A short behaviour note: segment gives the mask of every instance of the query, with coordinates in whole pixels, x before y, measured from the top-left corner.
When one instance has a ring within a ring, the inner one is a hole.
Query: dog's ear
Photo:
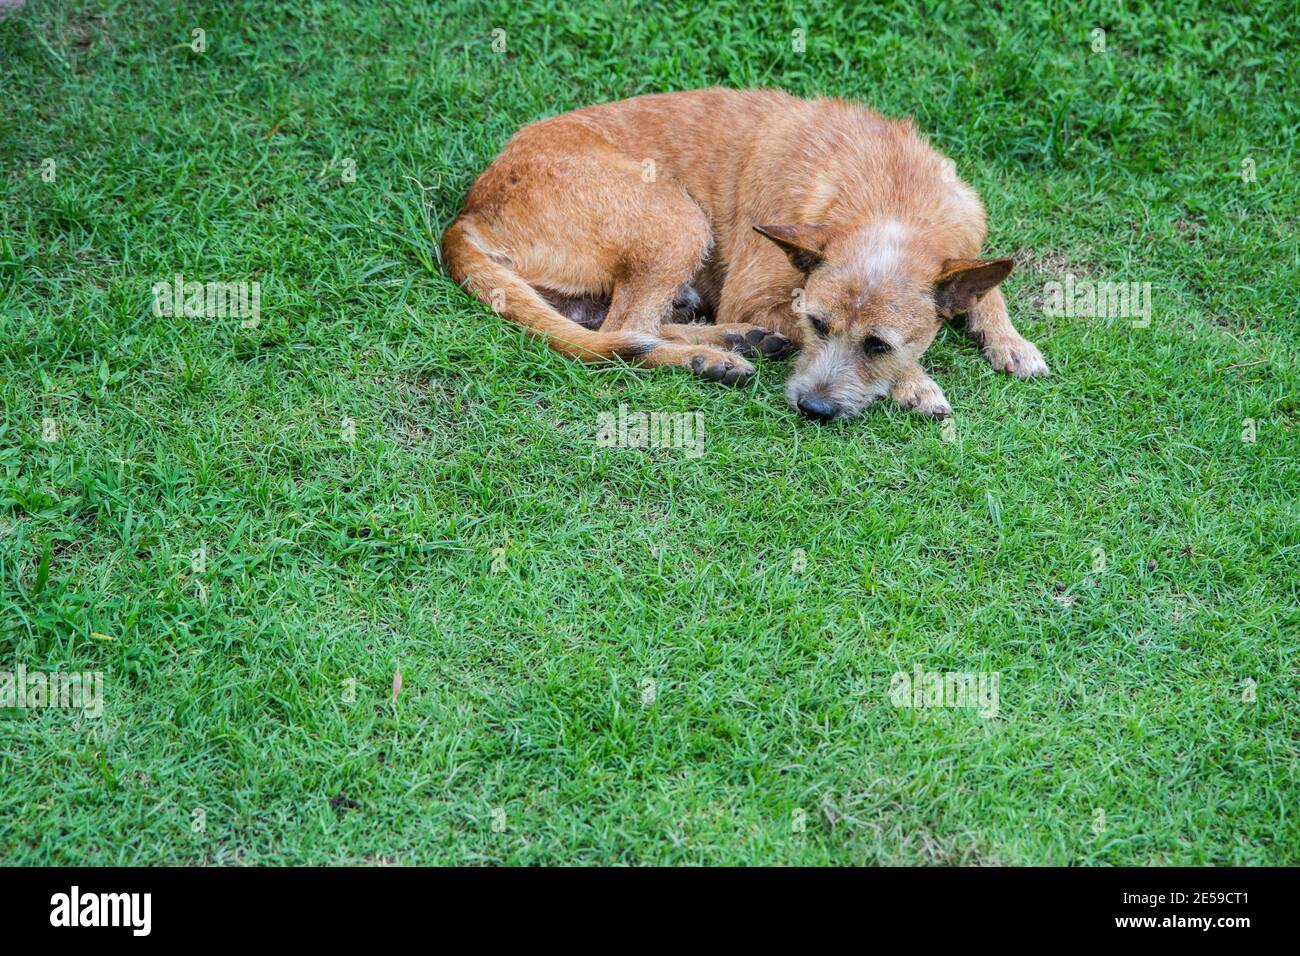
[[[1012,271],[1014,260],[1006,258],[990,260],[970,259],[948,259],[942,265],[940,274],[935,283],[935,301],[938,313],[948,318],[968,311],[984,295],[1005,279]]]
[[[824,248],[830,237],[831,227],[808,224],[792,224],[790,225],[755,225],[754,230],[772,241],[785,252],[794,266],[806,275],[810,273],[822,263]]]

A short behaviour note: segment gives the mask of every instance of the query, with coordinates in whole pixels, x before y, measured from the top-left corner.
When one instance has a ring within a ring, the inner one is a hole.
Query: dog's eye
[[[863,346],[864,351],[868,356],[880,355],[885,353],[891,351],[891,346],[881,338],[874,336],[868,336],[865,340]]]
[[[822,316],[810,315],[808,317],[818,335],[824,338],[828,335],[828,323]]]

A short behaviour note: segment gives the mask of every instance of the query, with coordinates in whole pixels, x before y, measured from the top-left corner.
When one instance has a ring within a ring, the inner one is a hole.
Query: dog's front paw
[[[697,375],[706,380],[719,382],[729,385],[739,385],[748,380],[756,371],[753,365],[736,355],[711,349],[700,351],[690,358],[690,368]]]
[[[995,370],[1005,372],[1020,378],[1042,377],[1050,374],[1049,368],[1038,348],[1023,338],[987,344],[983,350],[984,356]]]
[[[893,399],[905,408],[938,419],[943,419],[952,414],[952,410],[940,388],[934,381],[928,378],[908,378],[895,384],[891,392]]]

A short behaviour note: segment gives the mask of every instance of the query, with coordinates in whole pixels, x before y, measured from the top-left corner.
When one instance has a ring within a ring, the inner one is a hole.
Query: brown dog
[[[779,92],[708,89],[642,97],[593,107],[536,122],[517,133],[471,188],[464,209],[445,234],[443,252],[451,276],[564,354],[590,361],[620,356],[653,366],[679,366],[730,385],[752,376],[755,368],[738,353],[778,356],[793,344],[802,350],[785,392],[792,405],[819,422],[851,416],[887,393],[907,407],[941,418],[951,411],[942,393],[916,362],[946,319],[965,314],[967,330],[993,367],[1025,378],[1049,372],[1038,349],[1013,329],[998,284],[1012,271],[1011,259],[976,260],[985,235],[985,212],[975,192],[957,177],[954,164],[925,143],[908,120],[890,121],[866,108],[835,99],[804,101]],[[716,324],[689,324],[700,312],[713,316]]]

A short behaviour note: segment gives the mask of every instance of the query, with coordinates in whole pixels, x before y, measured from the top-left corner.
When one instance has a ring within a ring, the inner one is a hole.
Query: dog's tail
[[[592,331],[567,318],[546,302],[536,290],[479,244],[480,237],[469,215],[463,214],[448,228],[443,241],[443,258],[451,277],[500,314],[524,327],[529,333],[544,339],[551,348],[566,356],[592,362],[619,357],[630,359],[644,355],[661,343],[657,338],[642,333]]]

